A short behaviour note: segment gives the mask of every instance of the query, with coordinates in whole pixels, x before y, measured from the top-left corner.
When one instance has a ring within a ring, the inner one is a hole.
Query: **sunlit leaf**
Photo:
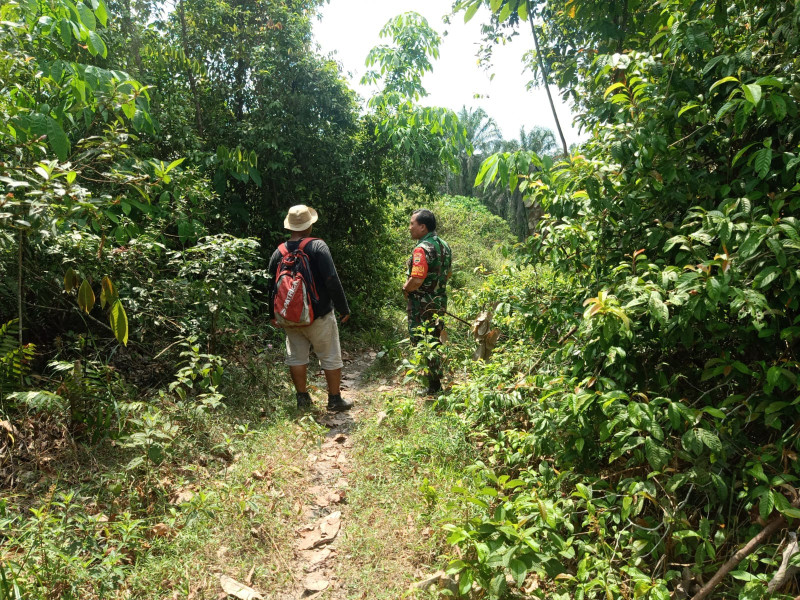
[[[95,295],[88,280],[84,279],[78,291],[78,304],[81,309],[87,313],[90,313],[95,303]]]
[[[124,345],[127,345],[128,337],[128,318],[121,302],[118,298],[112,305],[109,315],[109,321],[113,332],[118,342]]]

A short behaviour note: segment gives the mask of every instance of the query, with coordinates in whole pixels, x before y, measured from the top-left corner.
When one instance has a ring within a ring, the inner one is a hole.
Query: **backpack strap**
[[[311,242],[312,241],[318,240],[320,238],[309,237],[307,238],[303,238],[300,243],[299,248],[299,250],[304,251],[307,244]]]
[[[280,250],[281,255],[285,257],[289,253],[287,244],[285,242],[281,244],[280,244],[278,248],[279,252]]]

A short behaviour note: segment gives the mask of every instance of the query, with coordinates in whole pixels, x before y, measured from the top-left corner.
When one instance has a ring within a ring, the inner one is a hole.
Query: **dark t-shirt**
[[[315,287],[319,298],[313,305],[315,319],[324,316],[333,310],[334,306],[341,315],[346,315],[350,313],[349,307],[328,246],[323,240],[315,239],[308,243],[305,248],[305,253],[308,255]],[[274,284],[278,266],[282,255],[277,248],[270,259],[268,269],[270,280],[270,290],[269,313],[270,318],[274,318],[274,306],[273,302]],[[299,241],[287,241],[287,247],[290,252],[295,250],[301,245]]]

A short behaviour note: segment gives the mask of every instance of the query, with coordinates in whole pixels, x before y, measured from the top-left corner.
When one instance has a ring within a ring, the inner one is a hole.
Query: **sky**
[[[528,91],[525,84],[533,78],[529,71],[524,72],[523,55],[534,46],[531,35],[523,32],[506,45],[495,48],[492,68],[489,72],[479,66],[476,54],[481,41],[480,22],[488,19],[488,9],[481,9],[469,23],[464,23],[463,12],[453,17],[449,26],[442,23],[442,16],[449,13],[453,0],[331,0],[321,8],[322,19],[314,23],[314,35],[323,55],[333,54],[356,91],[367,100],[374,92],[358,83],[366,71],[365,61],[370,48],[392,40],[379,38],[379,33],[388,20],[401,13],[411,11],[421,14],[442,37],[439,59],[433,61],[433,71],[425,76],[422,84],[430,95],[420,103],[449,108],[457,112],[465,105],[469,108],[482,107],[499,125],[504,139],[518,139],[520,127],[542,126],[551,129],[557,137],[556,128],[544,88],[539,87]],[[550,86],[568,146],[587,138],[572,127],[572,116],[568,107],[561,102],[556,89]]]

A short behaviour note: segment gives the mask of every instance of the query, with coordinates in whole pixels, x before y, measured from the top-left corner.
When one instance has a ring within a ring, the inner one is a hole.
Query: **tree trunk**
[[[548,75],[544,65],[533,20],[534,16],[532,0],[527,0],[528,10],[528,15],[538,63],[542,77],[543,84],[550,104],[551,109],[561,141],[565,158],[569,158],[569,152],[562,130],[560,123],[549,88],[548,81]]]
[[[135,67],[135,74],[138,76],[142,71],[142,64],[140,52],[140,43],[138,33],[133,24],[131,13],[130,0],[124,0],[122,13],[123,31],[127,34],[130,44],[131,57],[132,63]]]
[[[195,78],[190,66],[188,64],[190,57],[187,38],[187,29],[184,8],[184,1],[180,0],[178,7],[178,11],[181,27],[181,43],[184,55],[184,65],[192,94],[195,107],[196,122],[199,136],[203,136],[203,126],[201,109],[197,87]]]

